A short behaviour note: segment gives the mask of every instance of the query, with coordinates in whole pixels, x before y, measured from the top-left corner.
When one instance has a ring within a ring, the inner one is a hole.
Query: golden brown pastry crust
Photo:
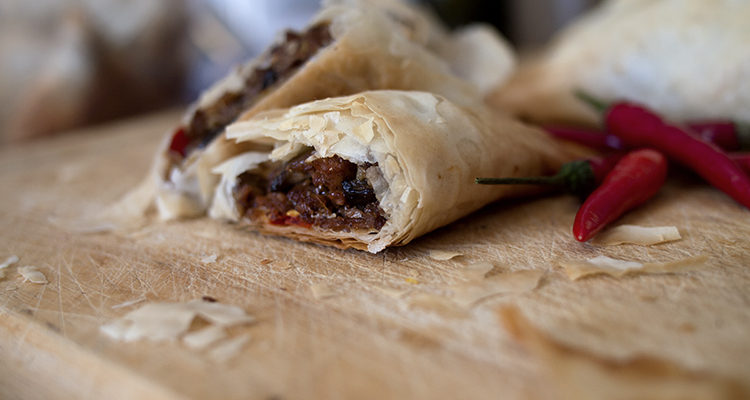
[[[436,94],[410,91],[370,91],[346,97],[332,98],[300,105],[284,111],[276,110],[230,125],[227,130],[227,137],[240,143],[274,142],[274,151],[268,152],[270,160],[289,160],[305,148],[314,147],[314,156],[327,157],[335,155],[357,164],[377,163],[380,175],[369,178],[387,221],[377,234],[369,232],[342,232],[294,226],[277,226],[241,219],[257,230],[302,240],[345,248],[350,247],[377,252],[388,246],[403,245],[424,234],[449,223],[497,199],[525,194],[537,189],[526,186],[492,186],[476,185],[473,180],[479,176],[529,176],[549,174],[572,156],[543,132],[506,117],[491,113],[484,107],[464,108]],[[241,155],[216,168],[216,172],[224,172],[210,213],[212,217],[241,221],[240,216],[232,195],[236,177],[247,169],[228,167],[247,156]]]

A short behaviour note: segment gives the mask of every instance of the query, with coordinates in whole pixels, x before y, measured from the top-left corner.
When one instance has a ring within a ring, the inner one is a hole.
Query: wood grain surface
[[[605,374],[616,373],[609,365],[643,359],[656,360],[690,382],[704,376],[742,388],[738,391],[692,392],[695,397],[742,397],[750,379],[750,212],[688,174],[678,174],[653,201],[622,219],[623,223],[678,226],[684,239],[663,245],[602,247],[574,242],[570,228],[578,203],[569,195],[497,203],[408,245],[378,254],[340,250],[259,235],[203,218],[169,223],[153,223],[123,233],[77,233],[56,222],[95,212],[120,198],[143,179],[164,132],[178,120],[178,114],[168,113],[96,128],[49,140],[0,149],[0,261],[13,254],[21,258],[0,281],[0,399],[108,398],[190,399],[401,398],[560,398],[570,384],[583,391],[595,382],[577,383],[568,376],[561,386],[550,369],[550,358],[528,347],[501,322],[498,310],[511,307],[556,348],[576,349]],[[118,343],[101,334],[98,327],[150,301],[185,301],[207,295],[242,308],[259,319],[255,324],[231,329],[231,336],[249,333],[252,340],[229,362],[219,363],[178,343]],[[529,269],[545,272],[534,291],[488,298],[471,307],[438,307],[414,299],[448,296],[448,288],[460,280],[459,269],[484,260],[495,266],[488,276]],[[684,274],[631,276],[618,279],[598,276],[570,282],[558,264],[562,260],[590,258],[599,255],[642,261],[666,261],[704,254],[710,258],[701,270]],[[22,281],[18,267],[33,264],[50,280],[45,286]],[[464,254],[448,261],[430,259],[429,250],[453,250]],[[326,287],[330,296],[315,297],[315,287]],[[410,292],[398,299],[382,288]],[[215,263],[203,259],[216,254]],[[568,358],[569,351],[554,353]]]

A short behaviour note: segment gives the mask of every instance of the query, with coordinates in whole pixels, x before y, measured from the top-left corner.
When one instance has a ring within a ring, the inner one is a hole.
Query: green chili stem
[[[575,90],[575,96],[580,100],[587,104],[593,108],[598,112],[602,114],[606,112],[609,107],[607,103],[582,90]]]

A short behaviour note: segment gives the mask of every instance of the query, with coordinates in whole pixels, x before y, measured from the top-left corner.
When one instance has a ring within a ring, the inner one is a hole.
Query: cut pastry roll
[[[230,220],[260,231],[345,248],[349,247],[377,252],[389,246],[403,245],[426,233],[451,222],[499,198],[529,193],[531,187],[488,186],[473,184],[476,176],[532,176],[550,173],[569,157],[543,132],[510,119],[489,113],[482,107],[464,108],[438,95],[424,92],[390,91],[370,91],[346,97],[332,98],[304,104],[285,110],[270,111],[228,126],[226,137],[240,146],[251,146],[254,150],[241,153],[213,169],[221,177],[209,215],[213,218]]]
[[[513,64],[512,55],[503,41],[485,30],[463,33],[454,40],[437,24],[418,11],[398,2],[386,1],[334,1],[322,9],[307,28],[300,32],[289,31],[267,51],[249,63],[242,66],[204,93],[186,114],[183,120],[160,149],[157,170],[159,185],[156,202],[162,220],[202,214],[210,203],[216,181],[209,171],[221,161],[249,148],[227,143],[221,136],[226,126],[242,116],[246,118],[265,110],[287,107],[313,100],[356,93],[367,90],[386,89],[425,90],[440,94],[465,107],[482,100],[482,90],[474,84],[490,71],[496,72],[492,82],[508,74]],[[471,69],[447,57],[445,47],[454,42],[459,47],[468,37],[473,37],[483,44],[481,56],[477,47],[465,45],[461,57],[476,64]],[[437,43],[443,44],[438,50]]]

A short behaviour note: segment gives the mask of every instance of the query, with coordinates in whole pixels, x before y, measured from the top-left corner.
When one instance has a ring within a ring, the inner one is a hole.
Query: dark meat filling
[[[239,182],[233,193],[243,215],[252,220],[269,222],[278,225],[289,225],[312,226],[335,231],[368,230],[378,232],[386,222],[372,187],[362,176],[365,169],[376,167],[372,164],[365,164],[358,168],[356,164],[336,156],[305,162],[311,152],[307,152],[266,174],[256,172],[247,172],[239,176]]]
[[[227,125],[231,123],[245,110],[252,106],[265,90],[279,82],[287,79],[321,49],[332,42],[328,23],[321,23],[311,27],[302,33],[287,30],[284,42],[273,46],[265,55],[266,59],[259,64],[266,66],[256,68],[245,80],[245,87],[243,91],[225,93],[222,97],[208,107],[197,110],[188,125],[179,129],[174,135],[170,149],[184,157],[194,149],[204,147],[214,139]]]

